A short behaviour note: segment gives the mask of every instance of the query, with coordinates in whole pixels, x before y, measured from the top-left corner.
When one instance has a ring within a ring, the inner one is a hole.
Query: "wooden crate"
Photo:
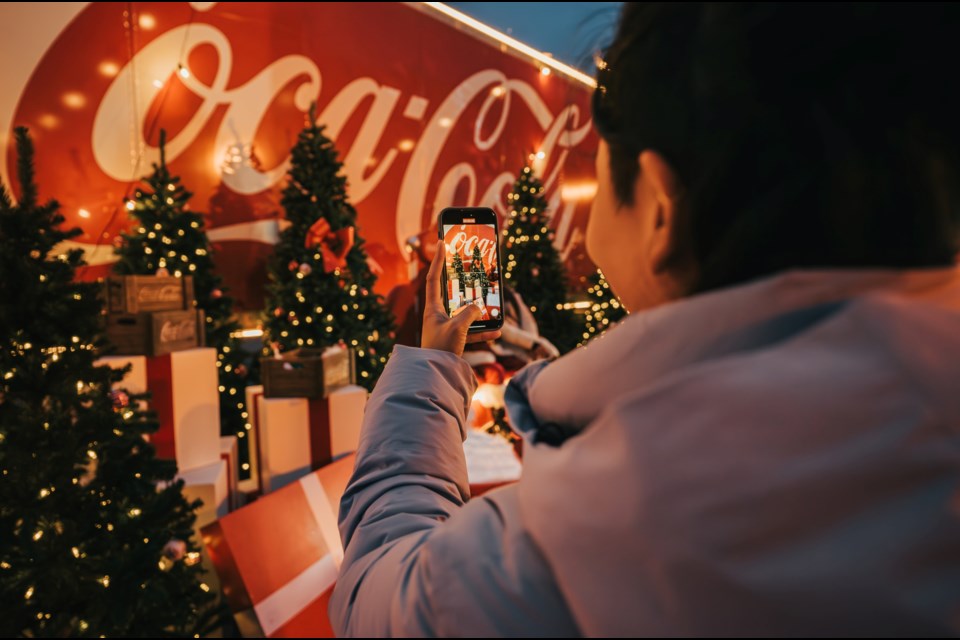
[[[194,288],[192,276],[177,277],[171,276],[110,276],[106,281],[107,311],[113,313],[135,313],[155,311],[190,310],[194,308]]]
[[[296,397],[313,399],[327,396],[331,392],[346,385],[355,384],[356,378],[354,349],[335,347],[324,350],[313,348],[300,348],[277,357],[261,358],[261,377],[266,398]]]
[[[111,313],[106,315],[106,334],[117,355],[138,355],[157,356],[204,345],[204,314],[202,310],[189,309],[173,311],[147,312],[132,314]]]

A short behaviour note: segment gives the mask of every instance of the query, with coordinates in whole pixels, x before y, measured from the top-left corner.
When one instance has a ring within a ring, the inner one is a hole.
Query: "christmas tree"
[[[15,206],[8,191],[0,184],[0,331],[4,344],[0,353],[0,599],[3,603],[0,632],[4,637],[73,636],[182,636],[208,633],[217,613],[209,587],[202,583],[198,549],[190,541],[196,503],[188,505],[181,492],[182,482],[173,483],[175,464],[155,459],[153,447],[142,438],[156,427],[125,394],[110,390],[126,373],[94,364],[102,343],[100,317],[102,306],[98,284],[74,282],[75,270],[83,265],[82,250],[57,253],[56,245],[80,234],[80,230],[63,230],[56,202],[39,203],[33,168],[33,149],[25,128],[16,129],[20,199]]]
[[[602,271],[598,270],[590,279],[591,284],[587,293],[588,301],[592,304],[586,313],[582,344],[604,333],[609,326],[626,316],[626,311],[604,277]]]
[[[486,300],[489,288],[489,278],[483,266],[482,257],[479,247],[475,247],[472,256],[471,272],[475,283],[481,287],[481,292],[484,300]]]
[[[465,293],[465,289],[466,285],[465,280],[465,272],[462,258],[459,252],[456,252],[453,259],[453,268],[458,281],[461,295],[462,297]]]
[[[249,453],[246,435],[247,414],[244,404],[244,389],[248,383],[248,373],[239,341],[231,336],[241,328],[233,315],[233,300],[225,293],[220,276],[214,272],[213,252],[206,235],[204,216],[189,209],[188,202],[193,195],[181,185],[179,177],[170,175],[165,159],[165,131],[160,132],[160,162],[153,165],[153,171],[136,190],[133,198],[126,205],[130,214],[137,222],[129,233],[122,234],[114,253],[119,257],[112,270],[119,275],[145,275],[164,274],[193,277],[197,305],[204,310],[206,318],[205,334],[206,346],[217,348],[220,401],[221,435],[237,435],[242,470],[249,470]]]
[[[557,251],[553,245],[554,232],[549,228],[548,206],[541,183],[529,166],[525,165],[508,197],[509,218],[503,231],[502,252],[505,260],[504,275],[506,282],[518,292],[529,306],[537,322],[540,332],[563,353],[577,346],[581,332],[578,320],[571,310],[564,309],[567,289],[565,271]]]
[[[358,383],[371,390],[382,371],[392,347],[393,333],[392,318],[373,288],[376,279],[369,266],[364,244],[356,229],[356,212],[347,200],[346,183],[335,147],[316,120],[315,105],[311,108],[308,121],[292,151],[292,163],[281,201],[289,225],[282,233],[268,267],[270,280],[264,322],[267,342],[283,351],[303,347],[321,348],[342,343],[355,350]]]

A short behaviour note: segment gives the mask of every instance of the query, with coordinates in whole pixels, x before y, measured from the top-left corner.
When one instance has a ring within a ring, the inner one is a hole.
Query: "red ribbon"
[[[346,256],[354,245],[355,229],[351,226],[332,232],[329,222],[324,218],[319,218],[308,230],[305,241],[305,247],[309,249],[319,246],[321,251],[324,271],[331,272],[346,265]]]

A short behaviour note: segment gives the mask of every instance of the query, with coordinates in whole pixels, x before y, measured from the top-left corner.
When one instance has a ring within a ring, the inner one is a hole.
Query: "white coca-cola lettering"
[[[175,321],[164,321],[161,327],[160,335],[159,339],[161,343],[169,343],[193,338],[196,334],[196,320],[191,318]]]
[[[450,251],[454,253],[458,251],[465,256],[471,261],[474,248],[479,247],[482,260],[487,271],[494,269],[496,245],[495,240],[485,239],[481,239],[476,235],[469,235],[464,231],[460,231],[455,234],[449,243]]]
[[[107,175],[124,182],[135,179],[157,160],[160,152],[144,140],[145,119],[154,100],[175,71],[175,61],[189,59],[190,52],[204,44],[215,48],[218,66],[209,87],[189,72],[178,79],[202,101],[188,123],[167,144],[167,159],[171,162],[189,149],[220,105],[228,105],[218,128],[211,162],[217,175],[229,148],[253,141],[266,113],[282,89],[299,80],[294,99],[295,108],[305,112],[321,93],[321,73],[314,61],[302,55],[287,55],[273,62],[243,85],[227,88],[233,65],[233,52],[229,39],[215,26],[197,22],[165,31],[137,52],[114,78],[97,109],[91,136],[95,161]],[[464,112],[481,95],[485,97],[473,124],[473,144],[482,151],[491,149],[500,139],[518,97],[545,133],[537,169],[552,168],[545,181],[545,191],[554,213],[558,247],[565,241],[575,203],[561,203],[557,178],[571,148],[581,143],[590,131],[590,121],[581,124],[578,106],[567,106],[555,117],[533,86],[493,68],[477,72],[456,86],[431,114],[407,164],[397,199],[395,228],[397,248],[402,248],[407,238],[421,231],[424,213],[434,214],[452,203],[458,186],[466,180],[468,201],[457,203],[468,206],[489,206],[504,215],[503,194],[516,177],[509,172],[500,173],[486,185],[479,185],[475,168],[468,162],[457,163],[441,175],[433,202],[428,209],[426,200],[440,154]],[[397,149],[390,148],[380,159],[373,156],[400,101],[402,92],[368,77],[354,79],[329,100],[317,119],[327,126],[327,134],[334,140],[358,109],[368,104],[359,132],[349,149],[341,149],[352,200],[357,205],[372,193],[397,161]],[[221,176],[225,184],[236,193],[253,195],[283,180],[290,158],[263,170],[244,164]],[[410,111],[418,120],[428,103],[424,98],[413,96],[419,107]]]
[[[142,302],[146,303],[153,302],[173,302],[181,300],[182,294],[182,287],[179,285],[164,285],[160,286],[143,286],[138,291],[138,302]]]

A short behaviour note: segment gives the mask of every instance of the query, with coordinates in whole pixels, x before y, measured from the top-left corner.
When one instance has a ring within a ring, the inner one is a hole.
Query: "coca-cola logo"
[[[517,173],[532,155],[552,211],[557,246],[574,270],[588,271],[580,240],[588,207],[595,140],[588,117],[588,89],[557,74],[542,76],[537,67],[405,3],[382,3],[375,7],[343,3],[251,3],[225,5],[213,3],[91,3],[54,38],[37,33],[43,52],[28,82],[3,84],[22,91],[8,124],[28,124],[36,136],[38,175],[43,193],[60,199],[67,222],[85,230],[78,240],[94,266],[85,277],[102,276],[113,259],[111,241],[130,223],[123,203],[137,177],[147,173],[160,154],[156,146],[160,128],[168,130],[167,162],[194,195],[191,208],[208,212],[209,235],[215,246],[219,270],[243,307],[254,308],[260,303],[264,261],[276,239],[279,195],[289,164],[289,153],[311,102],[317,101],[320,121],[337,144],[367,249],[383,269],[377,288],[381,293],[410,277],[405,241],[433,223],[438,212],[446,206],[488,206],[506,215],[503,203]],[[36,29],[26,17],[0,8],[8,30]],[[7,167],[15,159],[7,148]]]
[[[182,286],[178,284],[174,285],[146,285],[141,287],[138,292],[138,302],[145,303],[174,302],[180,302],[182,299]]]
[[[186,340],[192,340],[196,335],[196,320],[192,318],[177,320],[164,320],[161,326],[159,340],[160,344],[167,343],[179,342]]]
[[[456,225],[445,229],[444,239],[447,246],[447,251],[452,255],[458,253],[466,263],[472,263],[474,250],[478,248],[485,272],[495,271],[497,242],[495,226],[489,225]]]

